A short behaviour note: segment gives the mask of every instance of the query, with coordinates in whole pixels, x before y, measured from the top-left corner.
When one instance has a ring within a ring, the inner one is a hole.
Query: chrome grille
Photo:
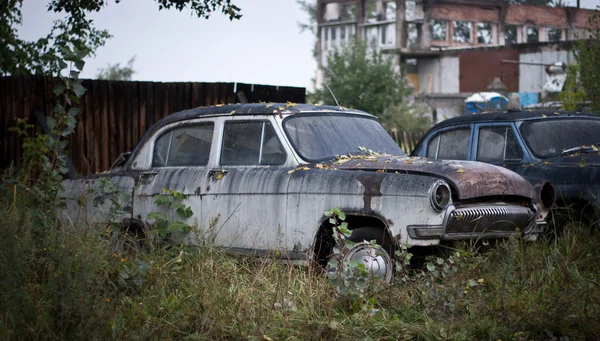
[[[531,209],[519,206],[487,206],[483,207],[479,206],[477,207],[469,207],[456,209],[450,213],[445,232],[447,234],[452,234],[457,233],[462,234],[467,233],[471,234],[502,233],[513,232],[517,229],[526,230],[533,223],[534,213]]]

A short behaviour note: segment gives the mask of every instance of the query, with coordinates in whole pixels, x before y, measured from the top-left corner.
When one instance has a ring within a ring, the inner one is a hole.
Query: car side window
[[[280,165],[284,163],[286,159],[286,154],[284,149],[277,136],[270,122],[225,122],[223,141],[221,153],[221,165]]]
[[[507,126],[496,126],[492,127],[480,128],[479,132],[476,161],[491,162],[520,161],[523,157],[523,152],[511,127]]]
[[[214,128],[214,123],[204,124],[173,129],[162,134],[156,141],[154,147],[152,166],[157,167],[186,166],[203,166],[207,165],[209,158]]]
[[[432,139],[430,141],[427,148],[427,157],[433,159],[462,160],[467,160],[470,143],[470,128],[460,128],[442,132]]]

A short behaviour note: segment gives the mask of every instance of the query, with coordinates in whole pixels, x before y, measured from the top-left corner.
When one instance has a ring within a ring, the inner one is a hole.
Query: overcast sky
[[[107,6],[93,16],[97,28],[109,30],[113,37],[97,51],[96,57],[88,59],[82,77],[93,78],[101,67],[116,63],[125,64],[131,57],[136,56],[133,80],[166,81],[230,82],[310,87],[316,70],[316,62],[311,55],[315,38],[308,32],[300,33],[297,22],[307,22],[308,17],[293,0],[232,0],[242,10],[243,18],[231,22],[223,15],[216,13],[208,20],[191,17],[190,12],[171,10],[158,11],[157,2],[148,0],[122,0],[119,4],[109,1]],[[31,40],[36,39],[48,33],[57,14],[46,12],[48,0],[24,0],[23,5],[23,25],[19,30],[21,38]],[[600,4],[600,0],[581,0],[581,7],[594,8]],[[573,6],[577,0],[569,0]]]
[[[243,18],[232,21],[219,13],[215,13],[208,20],[191,17],[190,12],[179,12],[173,9],[159,11],[157,2],[148,0],[122,0],[117,4],[112,0],[98,13],[93,15],[97,29],[108,29],[113,36],[106,44],[98,50],[95,58],[87,60],[82,77],[91,78],[108,63],[125,63],[136,55],[133,80],[220,82],[240,82],[260,84],[309,87],[316,70],[316,62],[312,57],[313,35],[307,31],[301,34],[297,22],[307,21],[308,17],[293,0],[237,0],[231,1],[242,9]],[[56,16],[46,11],[47,0],[24,0],[23,5],[23,25],[19,30],[20,37],[27,39],[36,39],[48,33]]]

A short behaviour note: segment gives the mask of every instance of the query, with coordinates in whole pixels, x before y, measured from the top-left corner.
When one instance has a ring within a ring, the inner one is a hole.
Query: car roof
[[[191,119],[213,116],[254,116],[258,115],[273,116],[291,115],[301,113],[332,113],[357,114],[375,118],[375,116],[365,112],[358,110],[335,106],[307,104],[299,104],[288,102],[286,103],[259,103],[218,105],[203,107],[199,107],[178,112],[169,115],[159,120],[151,126],[146,135],[150,135],[155,131],[168,124]]]
[[[373,116],[369,114],[359,110],[350,109],[342,107],[325,105],[303,104],[299,104],[289,102],[285,103],[262,103],[234,104],[218,105],[203,107],[199,107],[178,112],[169,115],[157,122],[159,126],[178,121],[208,116],[235,115],[287,115],[308,112],[330,112],[359,114]]]
[[[287,102],[285,103],[259,103],[218,105],[203,107],[199,107],[178,112],[169,115],[157,121],[145,132],[133,151],[132,155],[136,155],[138,151],[154,133],[162,127],[169,124],[196,118],[219,116],[254,116],[258,115],[271,116],[285,116],[302,113],[345,114],[349,114],[362,115],[367,117],[376,119],[376,117],[363,111],[336,106],[307,104],[299,104]],[[132,157],[125,163],[124,167],[129,168]]]
[[[437,124],[430,129],[430,131],[436,130],[441,128],[463,124],[467,124],[483,122],[506,122],[532,120],[542,118],[547,119],[551,119],[571,117],[580,117],[600,119],[599,117],[591,113],[556,111],[545,111],[541,110],[529,111],[516,111],[494,112],[468,115],[451,118],[443,121]]]

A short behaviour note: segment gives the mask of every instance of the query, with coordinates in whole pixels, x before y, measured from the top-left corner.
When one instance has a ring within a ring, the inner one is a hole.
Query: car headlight
[[[430,201],[432,206],[436,211],[440,212],[446,208],[450,202],[451,194],[450,188],[446,182],[442,180],[438,180],[431,186],[430,193]]]

